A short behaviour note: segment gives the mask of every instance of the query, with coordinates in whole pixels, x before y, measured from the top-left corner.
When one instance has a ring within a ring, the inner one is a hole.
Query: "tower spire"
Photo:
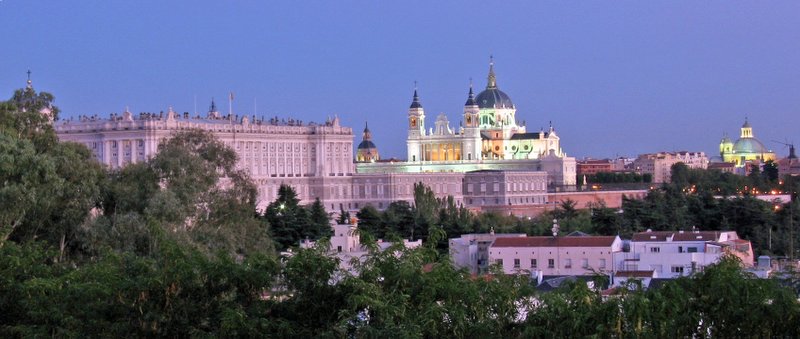
[[[487,89],[490,89],[497,88],[496,80],[496,76],[494,72],[493,66],[494,64],[493,57],[494,56],[490,55],[489,71],[488,78]]]
[[[468,106],[477,105],[477,102],[475,101],[472,78],[470,78],[470,84],[469,89],[468,98],[465,104],[465,106]]]
[[[27,89],[32,89],[31,71],[29,69],[27,72]]]
[[[422,106],[420,102],[417,90],[417,83],[418,82],[414,81],[414,91],[412,103],[410,106],[410,108],[422,108]]]

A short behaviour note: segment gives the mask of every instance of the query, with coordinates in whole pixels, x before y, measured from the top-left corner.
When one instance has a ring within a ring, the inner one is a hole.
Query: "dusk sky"
[[[133,113],[166,111],[170,105],[178,112],[195,112],[205,114],[212,96],[226,114],[228,92],[235,92],[234,113],[321,122],[334,115],[353,128],[357,145],[366,120],[383,157],[405,158],[406,116],[416,80],[429,127],[440,112],[447,113],[453,128],[458,126],[471,77],[478,92],[485,87],[489,55],[494,55],[498,87],[509,95],[517,107],[517,119],[526,121],[529,131],[537,131],[552,121],[568,156],[602,158],[660,151],[690,150],[718,155],[718,144],[725,131],[735,140],[747,116],[757,138],[783,158],[789,150],[771,139],[800,143],[800,1],[741,2],[737,1],[616,1],[612,2],[518,1],[112,1],[0,0],[0,36],[5,44],[0,53],[0,97],[10,98],[14,89],[23,88],[30,68],[35,89],[54,93],[63,118],[120,112],[128,105]]]

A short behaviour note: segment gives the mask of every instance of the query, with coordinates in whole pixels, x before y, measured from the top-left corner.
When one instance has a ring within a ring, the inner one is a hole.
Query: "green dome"
[[[736,153],[768,153],[770,152],[758,139],[754,138],[741,138],[734,143],[733,151]]]

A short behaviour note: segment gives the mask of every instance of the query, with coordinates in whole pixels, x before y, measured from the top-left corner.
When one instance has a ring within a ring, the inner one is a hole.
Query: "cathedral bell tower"
[[[415,87],[413,99],[408,111],[408,127],[407,150],[407,161],[411,162],[422,161],[421,141],[425,135],[425,117],[424,110],[420,102],[416,87]]]
[[[470,81],[470,85],[468,97],[464,107],[464,116],[463,125],[465,129],[472,128],[479,128],[479,107],[475,98],[472,85]]]
[[[463,117],[463,139],[461,159],[469,161],[480,160],[482,142],[480,132],[480,123],[479,119],[480,113],[480,108],[475,98],[471,81],[467,100],[465,103]]]
[[[416,88],[415,88],[412,102],[408,111],[409,133],[409,138],[424,136],[425,132],[425,126],[424,121],[425,117],[424,110],[420,102],[418,94]]]

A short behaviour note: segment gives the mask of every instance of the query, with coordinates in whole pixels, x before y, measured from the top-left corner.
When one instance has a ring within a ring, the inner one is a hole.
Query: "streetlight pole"
[[[789,221],[788,219],[789,227],[790,238],[789,249],[789,257],[790,261],[794,261],[794,252],[793,245],[794,241],[793,222],[793,209],[794,201],[793,201],[790,196],[789,209]]]

